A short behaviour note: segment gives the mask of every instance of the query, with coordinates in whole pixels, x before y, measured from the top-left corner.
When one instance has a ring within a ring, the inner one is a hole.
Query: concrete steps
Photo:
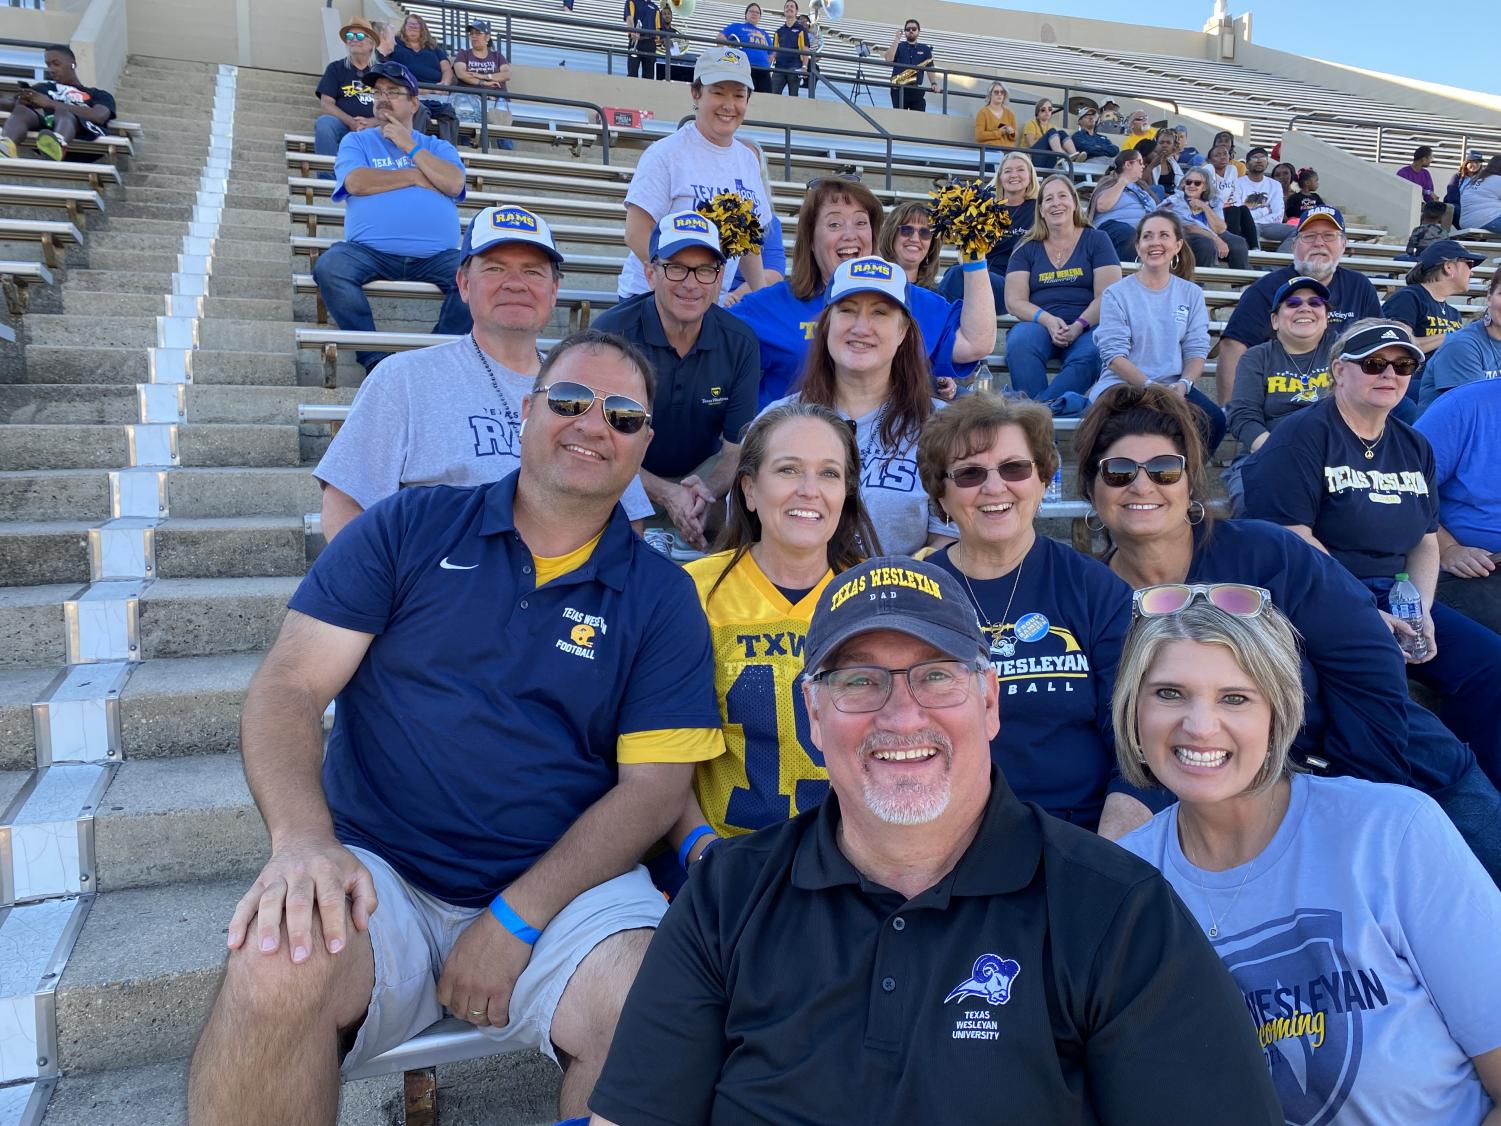
[[[25,347],[26,370],[19,382],[26,382],[33,376],[37,382],[87,384],[144,383],[149,369],[146,347],[103,347],[31,344]],[[288,351],[280,355],[251,351],[226,350],[206,351],[194,352],[191,362],[195,384],[291,385],[297,382],[295,358]]]
[[[6,447],[0,451],[0,470],[92,468],[116,468],[130,463],[127,426],[64,424],[14,424],[8,429]],[[177,427],[178,449],[182,464],[196,466],[254,466],[297,465],[300,459],[295,428],[287,426],[212,424],[201,425],[187,424]]]

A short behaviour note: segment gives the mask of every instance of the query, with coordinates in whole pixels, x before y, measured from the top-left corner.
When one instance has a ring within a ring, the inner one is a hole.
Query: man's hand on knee
[[[307,960],[312,949],[313,913],[316,908],[327,952],[334,955],[345,947],[350,919],[358,932],[367,930],[369,917],[378,907],[371,874],[352,852],[331,838],[293,841],[275,848],[257,880],[237,904],[228,929],[228,947],[236,950],[245,943],[254,919],[257,948],[268,955],[279,949],[281,925],[285,922],[291,961],[299,964]]]
[[[484,910],[472,920],[457,939],[441,974],[437,989],[438,1000],[457,1018],[479,1025],[506,1026],[509,1022],[509,1003],[517,980],[529,961],[531,948],[501,925],[489,910]]]

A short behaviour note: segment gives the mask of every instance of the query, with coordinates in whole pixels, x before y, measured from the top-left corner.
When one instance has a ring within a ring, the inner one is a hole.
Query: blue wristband
[[[497,894],[490,906],[491,913],[509,932],[529,946],[533,946],[539,938],[541,932],[531,926],[508,905],[502,894]]]
[[[977,272],[987,268],[987,264],[986,260],[982,258],[974,261],[962,263],[960,267],[962,272],[967,273]]]
[[[677,859],[680,867],[686,871],[688,866],[688,857],[694,845],[701,839],[706,836],[718,838],[713,829],[708,824],[703,824],[691,831],[677,850]]]
[[[1041,307],[1037,307],[1031,320],[1032,323],[1037,323],[1044,311]]]

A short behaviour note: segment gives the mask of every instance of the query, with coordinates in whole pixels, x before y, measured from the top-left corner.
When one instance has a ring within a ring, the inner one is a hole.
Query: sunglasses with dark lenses
[[[1389,366],[1398,377],[1411,377],[1421,366],[1421,362],[1408,356],[1393,360],[1376,357],[1367,357],[1359,360],[1353,360],[1364,374],[1373,376],[1382,374]]]
[[[367,38],[367,34],[362,31],[345,32],[344,39],[347,42],[353,42],[362,41]]]
[[[1207,584],[1165,584],[1146,587],[1136,591],[1133,598],[1133,615],[1139,618],[1169,617],[1186,609],[1197,599],[1202,598],[1217,609],[1237,617],[1250,618],[1261,614],[1271,603],[1270,593],[1264,588],[1245,584],[1227,583]]]
[[[1124,488],[1132,483],[1140,471],[1145,471],[1151,481],[1160,485],[1175,485],[1183,476],[1186,466],[1186,457],[1181,454],[1162,454],[1154,457],[1143,463],[1128,457],[1111,457],[1102,460],[1099,465],[1099,477],[1106,485],[1113,488]]]
[[[576,382],[562,381],[544,387],[534,388],[533,394],[545,394],[548,407],[553,413],[563,417],[580,417],[590,409],[598,397],[592,389]],[[611,394],[602,397],[601,406],[604,417],[609,426],[618,432],[627,435],[634,435],[650,422],[651,416],[639,402],[624,395]]]
[[[931,241],[933,234],[931,227],[923,227],[907,224],[898,226],[898,233],[900,237],[908,239],[915,238],[925,242]]]
[[[862,183],[862,177],[856,173],[837,173],[811,179],[805,182],[805,188],[811,191],[827,183]]]
[[[1027,459],[1017,459],[1004,462],[992,467],[972,464],[963,466],[945,473],[945,477],[961,488],[975,488],[984,484],[992,472],[997,473],[1004,482],[1019,483],[1030,479],[1034,474],[1034,461]]]
[[[1282,307],[1295,309],[1306,306],[1311,309],[1322,309],[1328,305],[1328,301],[1322,296],[1313,294],[1306,297],[1298,296],[1288,296],[1282,303]]]

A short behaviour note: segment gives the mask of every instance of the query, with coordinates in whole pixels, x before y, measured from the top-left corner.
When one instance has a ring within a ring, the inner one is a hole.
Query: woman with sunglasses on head
[[[1480,769],[1471,750],[1407,694],[1402,658],[1368,591],[1336,561],[1285,529],[1257,520],[1215,520],[1207,504],[1208,471],[1197,419],[1184,399],[1161,387],[1112,387],[1089,410],[1075,434],[1079,494],[1093,505],[1088,522],[1107,533],[1107,566],[1134,588],[1163,584],[1227,582],[1266,587],[1304,638],[1302,681],[1308,703],[1304,725],[1293,742],[1296,761],[1310,771],[1416,786],[1439,801],[1492,876],[1501,881],[1501,795]],[[1117,836],[1133,823],[1101,824],[1104,835]],[[1134,811],[1144,821],[1145,805]]]
[[[1004,309],[1004,291],[1005,275],[1011,254],[1029,234],[1035,219],[1039,182],[1030,155],[1020,152],[1010,152],[1003,157],[994,177],[994,192],[1007,221],[1004,233],[986,255],[986,266],[996,307]],[[956,300],[962,295],[966,277],[964,263],[950,267],[945,273],[939,291],[947,300]]]
[[[936,291],[936,272],[942,241],[934,236],[930,214],[926,205],[918,201],[907,201],[897,205],[884,219],[877,249],[878,256],[901,266],[910,284],[919,288]]]
[[[687,564],[710,624],[715,654],[715,684],[724,728],[726,753],[696,767],[693,797],[669,838],[685,871],[719,837],[739,835],[784,821],[819,804],[827,792],[827,772],[809,737],[806,710],[800,686],[803,641],[817,600],[833,576],[863,560],[876,539],[859,494],[860,464],[853,431],[835,412],[816,404],[788,402],[765,411],[745,431],[726,521],[712,554]]]
[[[1297,635],[1261,588],[1223,585],[1149,587],[1136,594],[1136,616],[1119,670],[1114,703],[1117,763],[1123,777],[1136,785],[1169,791],[1178,802],[1119,843],[1160,869],[1205,933],[1244,995],[1289,1123],[1344,1122],[1495,1124],[1501,1114],[1501,947],[1501,895],[1434,802],[1411,789],[1348,778],[1314,777],[1296,770],[1288,754],[1303,717]]]
[[[1106,795],[1112,772],[1109,702],[1116,664],[1128,621],[1128,587],[1099,563],[1061,543],[1037,534],[1034,520],[1058,462],[1051,412],[1041,405],[979,392],[940,412],[925,425],[918,449],[918,468],[931,503],[957,528],[959,541],[933,553],[928,560],[953,572],[969,595],[990,642],[990,656],[1000,683],[1001,727],[991,742],[991,755],[1018,796],[1063,819],[1093,831],[1115,803],[1131,804],[1125,795]]]
[[[1221,261],[1230,269],[1249,269],[1249,248],[1244,238],[1228,229],[1215,194],[1210,165],[1203,164],[1184,173],[1177,190],[1167,198],[1164,206],[1181,220],[1197,263],[1209,266]]]
[[[1433,451],[1427,440],[1393,415],[1423,357],[1405,324],[1368,318],[1346,328],[1334,342],[1331,369],[1334,395],[1285,421],[1243,471],[1247,515],[1281,524],[1340,562],[1371,591],[1407,657],[1409,674],[1441,695],[1445,724],[1471,747],[1491,779],[1501,784],[1501,718],[1494,701],[1501,688],[1501,637],[1433,600],[1439,568],[1438,499],[1430,484],[1436,475]],[[1400,575],[1409,575],[1423,602],[1419,628],[1387,611],[1392,588]]]
[[[771,405],[769,411],[784,403],[812,403],[832,410],[853,425],[860,464],[860,494],[879,544],[866,544],[866,554],[912,554],[927,546],[940,546],[954,539],[954,527],[931,512],[919,479],[916,457],[918,439],[925,422],[945,404],[932,396],[932,383],[921,329],[911,310],[912,297],[923,292],[911,286],[898,265],[872,256],[841,262],[834,270],[825,307],[815,323],[807,363],[792,395]]]
[[[1099,355],[1093,339],[1103,293],[1122,278],[1119,260],[1107,236],[1089,226],[1075,186],[1067,176],[1052,175],[1043,184],[1033,228],[1011,257],[1006,278],[1006,310],[1018,320],[1007,332],[1005,359],[1014,389],[1040,401],[1049,402],[1067,393],[1084,394],[1099,374]],[[1054,359],[1061,361],[1058,373],[1049,383],[1046,365]]]
[[[1180,220],[1169,211],[1156,211],[1139,222],[1135,246],[1140,269],[1107,289],[1101,301],[1100,323],[1095,339],[1104,371],[1088,393],[1092,402],[1110,387],[1123,383],[1139,387],[1151,382],[1166,386],[1192,403],[1202,416],[1207,451],[1216,450],[1226,431],[1225,414],[1216,402],[1197,389],[1194,383],[1202,374],[1209,348],[1208,315],[1202,290],[1194,283],[1195,253],[1185,240]]]
[[[811,181],[801,207],[788,278],[746,296],[730,310],[754,329],[761,343],[762,379],[760,398],[762,406],[786,395],[803,370],[809,351],[814,327],[824,309],[826,290],[837,266],[852,259],[872,256],[883,225],[883,208],[875,194],[855,177],[833,177]],[[931,391],[952,398],[957,380],[968,378],[994,347],[996,332],[995,304],[983,261],[962,264],[964,287],[962,300],[953,304],[927,289],[914,288],[909,296],[910,315],[919,326],[934,381]]]
[[[1329,291],[1323,283],[1308,277],[1292,277],[1279,288],[1273,297],[1271,320],[1274,338],[1249,348],[1236,368],[1232,394],[1225,410],[1229,429],[1243,450],[1223,473],[1232,514],[1240,515],[1244,507],[1243,467],[1263,447],[1274,428],[1295,412],[1317,402],[1332,386],[1328,368],[1335,334],[1329,327]]]

